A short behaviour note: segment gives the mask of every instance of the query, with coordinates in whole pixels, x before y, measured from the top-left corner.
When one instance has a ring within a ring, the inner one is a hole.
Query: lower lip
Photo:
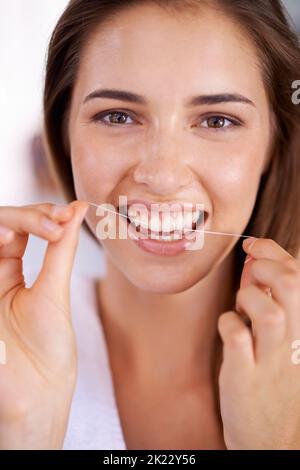
[[[185,251],[188,247],[194,243],[196,236],[196,232],[192,232],[188,232],[188,238],[183,234],[181,238],[177,240],[171,241],[164,241],[156,240],[149,238],[139,238],[139,233],[134,230],[128,222],[129,221],[125,220],[128,228],[128,235],[133,242],[140,248],[144,251],[150,253],[162,256],[172,256],[177,255]],[[195,234],[191,239],[192,233]],[[201,227],[197,227],[198,231]]]

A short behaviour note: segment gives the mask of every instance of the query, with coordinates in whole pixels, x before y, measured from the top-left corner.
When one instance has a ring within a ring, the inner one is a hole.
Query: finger
[[[37,279],[31,288],[42,288],[46,289],[48,296],[52,296],[65,304],[66,310],[68,310],[69,295],[70,285],[70,281],[75,254],[78,242],[80,227],[88,208],[88,203],[81,201],[74,201],[71,203],[74,213],[72,219],[64,225],[64,232],[62,237],[57,241],[48,243],[41,271]]]
[[[285,261],[293,257],[277,243],[271,239],[257,238],[251,237],[246,239],[243,243],[243,247],[244,251],[252,257],[257,259],[262,258],[268,258],[279,261]]]
[[[4,244],[0,245],[0,299],[9,292],[15,288],[19,286],[25,286],[24,278],[23,273],[23,266],[22,257],[9,256],[9,251],[15,252],[15,243],[18,243],[15,240],[15,235],[13,231],[13,237],[8,241]],[[19,242],[20,248],[19,246],[19,251],[23,253],[25,251],[28,239],[28,236],[23,236],[21,241]],[[3,254],[5,249],[5,258]]]
[[[62,235],[62,224],[71,218],[73,211],[72,207],[63,205],[61,206],[49,203],[45,203],[18,207],[0,207],[0,219],[4,221],[0,228],[0,258],[13,258],[22,257],[25,251],[29,232],[46,240],[56,240]],[[45,228],[43,224],[47,224]],[[1,231],[3,234],[1,237]]]
[[[282,308],[270,297],[263,292],[255,285],[252,284],[247,287],[239,290],[236,297],[236,308],[238,312],[242,312],[248,316],[252,323],[253,333],[255,336],[254,344],[255,352],[255,356],[258,361],[273,355],[275,350],[282,345],[286,338],[287,327],[286,320],[286,315]]]
[[[38,203],[40,204],[35,204],[26,206],[26,207],[36,209],[41,211],[42,212],[51,219],[58,222],[65,222],[71,219],[71,218],[73,214],[73,207],[68,204],[64,204],[42,203]]]
[[[246,287],[252,283],[254,283],[254,279],[252,275],[251,268],[251,266],[255,258],[250,257],[248,254],[244,262],[243,269],[241,275],[240,284],[240,288],[242,288]]]
[[[12,207],[8,206],[0,207],[0,218],[3,223],[0,226],[0,295],[2,296],[16,287],[24,284],[23,269],[23,264],[22,259],[27,246],[29,233],[39,236],[47,240],[56,240],[61,234],[63,229],[53,221],[58,220],[62,223],[69,218],[72,213],[72,208],[66,211],[62,211],[53,204],[37,204],[32,206]],[[46,222],[46,226],[42,225]],[[50,228],[47,224],[50,223]]]
[[[242,288],[246,287],[251,284],[254,284],[260,287],[262,291],[270,295],[270,287],[265,284],[261,283],[260,284],[256,278],[255,280],[255,278],[252,271],[252,266],[254,262],[261,261],[265,261],[263,260],[258,260],[254,258],[250,257],[248,259],[248,254],[247,257],[244,263],[243,269],[241,275],[240,284],[240,288]],[[268,261],[275,262],[272,260],[266,259]]]
[[[295,264],[283,262],[280,263],[270,259],[261,259],[255,260],[250,264],[251,276],[254,282],[265,286],[269,286],[271,289],[273,299],[279,304],[286,313],[287,321],[291,331],[295,333],[300,333],[300,270],[297,266],[297,262],[292,258]]]
[[[6,245],[12,241],[14,237],[14,231],[2,225],[0,225],[0,247]]]
[[[232,311],[223,313],[219,318],[218,323],[218,329],[224,344],[223,348],[224,360],[228,364],[235,370],[245,370],[250,367],[254,366],[255,362],[252,336],[250,330],[244,323],[236,312]]]
[[[252,263],[254,259],[260,259],[264,258],[276,260],[287,264],[296,262],[295,258],[291,255],[272,239],[261,239],[253,237],[250,237],[243,241],[243,246],[244,250],[247,254],[244,265],[240,283],[240,287],[245,287],[250,284],[253,280],[251,270]]]
[[[46,240],[57,240],[61,235],[63,230],[61,225],[60,225],[54,221],[42,211],[31,207],[12,207],[7,206],[3,207],[0,207],[0,225],[8,229],[13,230],[16,234],[23,235],[31,233]],[[19,254],[15,253],[15,257]]]

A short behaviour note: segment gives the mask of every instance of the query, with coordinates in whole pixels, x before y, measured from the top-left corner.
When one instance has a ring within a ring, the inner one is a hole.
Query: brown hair
[[[117,15],[122,9],[139,4],[152,2],[160,6],[176,10],[186,10],[208,4],[219,8],[241,25],[256,46],[263,78],[271,109],[275,117],[273,137],[270,150],[270,163],[262,177],[254,209],[245,232],[257,237],[272,238],[293,255],[298,255],[300,240],[300,107],[292,102],[292,84],[300,72],[300,50],[298,38],[294,30],[292,21],[280,0],[121,0],[71,0],[59,20],[50,39],[46,67],[44,94],[44,138],[47,155],[57,175],[68,200],[75,199],[67,129],[70,100],[75,81],[82,49],[88,37],[99,24]],[[242,249],[240,240],[236,246],[236,283],[238,282],[245,254]]]

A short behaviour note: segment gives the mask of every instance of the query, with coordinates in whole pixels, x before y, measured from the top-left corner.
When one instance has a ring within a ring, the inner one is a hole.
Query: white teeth
[[[199,219],[201,211],[197,211],[193,213],[192,223],[193,221],[193,223],[197,222],[198,218]]]
[[[161,239],[161,236],[157,234],[154,232],[150,232],[150,238],[154,240],[158,240]]]
[[[128,210],[128,219],[129,217],[131,223],[137,227],[142,226],[146,231],[148,228],[148,217],[147,212],[146,214],[144,210],[143,213],[138,207],[130,206]]]
[[[162,235],[161,238],[163,240],[170,240],[171,238],[171,236],[166,235]]]
[[[178,233],[173,233],[175,234],[167,235],[160,235],[162,236],[157,238],[159,238],[166,241],[177,240],[181,238],[180,234]]]
[[[129,216],[130,223],[136,226],[137,227],[139,227],[141,225],[140,220],[140,218],[131,216],[130,218]]]
[[[138,208],[133,207],[135,206],[130,206],[128,210],[128,217],[132,218],[130,217],[134,218],[136,217],[139,211],[138,212]]]
[[[160,230],[160,218],[159,213],[156,213],[151,216],[149,227],[151,231],[159,232]]]
[[[176,230],[182,230],[183,226],[183,215],[180,211],[176,216],[175,221],[175,226]]]
[[[184,214],[184,227],[190,229],[192,228],[192,223],[193,215],[190,211],[189,213]]]
[[[162,231],[165,232],[170,232],[174,230],[175,228],[175,221],[173,216],[168,214],[163,214],[162,217]]]
[[[146,230],[148,229],[148,218],[147,214],[140,214],[142,215],[138,216],[138,219],[141,226],[142,227]]]
[[[186,213],[182,214],[183,213],[178,213],[176,217],[176,230],[181,230],[185,229],[192,230],[192,226],[198,219],[200,215],[200,211],[198,211],[193,213],[191,212]]]
[[[137,215],[133,212],[131,212],[130,216],[128,212],[128,217],[130,221],[131,224],[136,226],[136,227],[140,226],[140,221],[138,217],[138,215]]]
[[[169,240],[181,238],[180,233],[170,234],[173,231],[181,232],[189,230],[192,230],[192,225],[199,219],[201,212],[200,210],[189,212],[164,212],[160,213],[156,211],[152,214],[150,214],[150,222],[148,218],[148,214],[138,208],[134,208],[134,206],[130,206],[128,210],[128,217],[131,223],[137,227],[141,226],[144,231],[150,230],[151,238],[158,239]],[[159,231],[165,232],[163,236],[158,234]],[[155,234],[152,232],[158,232]],[[203,213],[202,218],[203,220]]]

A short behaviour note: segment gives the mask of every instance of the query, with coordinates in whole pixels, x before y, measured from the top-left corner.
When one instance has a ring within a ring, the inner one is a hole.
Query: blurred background
[[[49,176],[40,141],[42,114],[42,92],[47,45],[52,31],[56,22],[69,0],[0,0],[0,103],[1,107],[0,126],[0,205],[23,205],[41,201],[63,202],[55,185]],[[87,275],[102,275],[104,268],[102,251],[86,232],[82,232],[75,263],[76,269]],[[31,237],[25,258],[25,272],[39,265],[45,248],[45,242],[35,237]],[[300,0],[285,0],[284,3],[289,12],[293,26],[300,35]]]

